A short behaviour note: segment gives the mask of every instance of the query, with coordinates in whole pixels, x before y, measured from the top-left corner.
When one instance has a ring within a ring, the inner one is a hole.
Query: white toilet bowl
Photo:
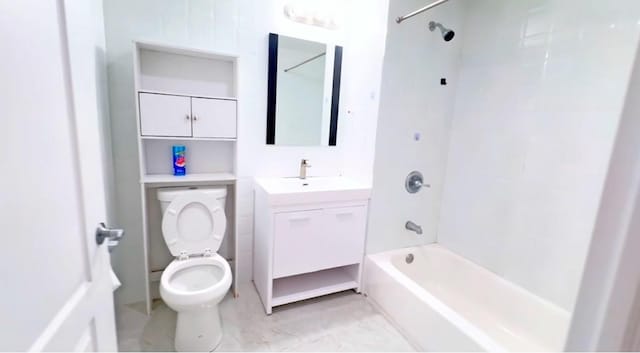
[[[222,338],[222,328],[217,306],[230,288],[232,276],[230,268],[226,260],[217,254],[212,256],[173,261],[164,271],[161,278],[160,294],[167,305],[178,313],[175,340],[175,347],[177,351],[211,351],[219,344]]]
[[[177,312],[175,347],[177,351],[212,351],[220,343],[223,333],[218,306],[230,287],[232,279],[230,266],[225,259],[216,253],[220,246],[226,229],[226,218],[224,214],[224,202],[226,195],[226,188],[171,188],[158,190],[158,198],[161,202],[163,213],[162,229],[164,238],[172,254],[177,257],[163,272],[160,283],[160,295],[167,305]]]

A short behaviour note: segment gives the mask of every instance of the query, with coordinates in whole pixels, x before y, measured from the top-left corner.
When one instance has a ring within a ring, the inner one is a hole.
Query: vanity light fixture
[[[336,30],[340,28],[339,14],[341,10],[337,1],[307,1],[290,1],[284,5],[284,14],[286,18],[295,22],[316,26],[331,30]]]

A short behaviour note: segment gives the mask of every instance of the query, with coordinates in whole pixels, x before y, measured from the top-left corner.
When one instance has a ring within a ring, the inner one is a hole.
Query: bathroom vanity
[[[318,296],[350,289],[360,290],[360,282],[365,243],[368,203],[371,191],[369,187],[344,177],[317,177],[308,179],[292,178],[271,178],[255,179],[255,229],[253,270],[254,282],[267,314],[271,314],[273,307]]]

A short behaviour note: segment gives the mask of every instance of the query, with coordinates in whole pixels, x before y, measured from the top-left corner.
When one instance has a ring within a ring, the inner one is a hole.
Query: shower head
[[[443,39],[448,42],[449,41],[453,39],[455,35],[455,33],[453,30],[446,28],[440,23],[438,23],[434,21],[430,21],[429,24],[429,31],[433,31],[437,28],[439,28],[441,32]]]

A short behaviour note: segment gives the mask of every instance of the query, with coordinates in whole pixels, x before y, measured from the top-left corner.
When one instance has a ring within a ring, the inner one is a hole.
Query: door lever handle
[[[96,230],[96,241],[97,245],[103,244],[105,240],[108,240],[109,251],[112,251],[113,248],[118,245],[120,240],[121,240],[125,233],[123,229],[115,228],[108,228],[102,221],[98,226]]]

